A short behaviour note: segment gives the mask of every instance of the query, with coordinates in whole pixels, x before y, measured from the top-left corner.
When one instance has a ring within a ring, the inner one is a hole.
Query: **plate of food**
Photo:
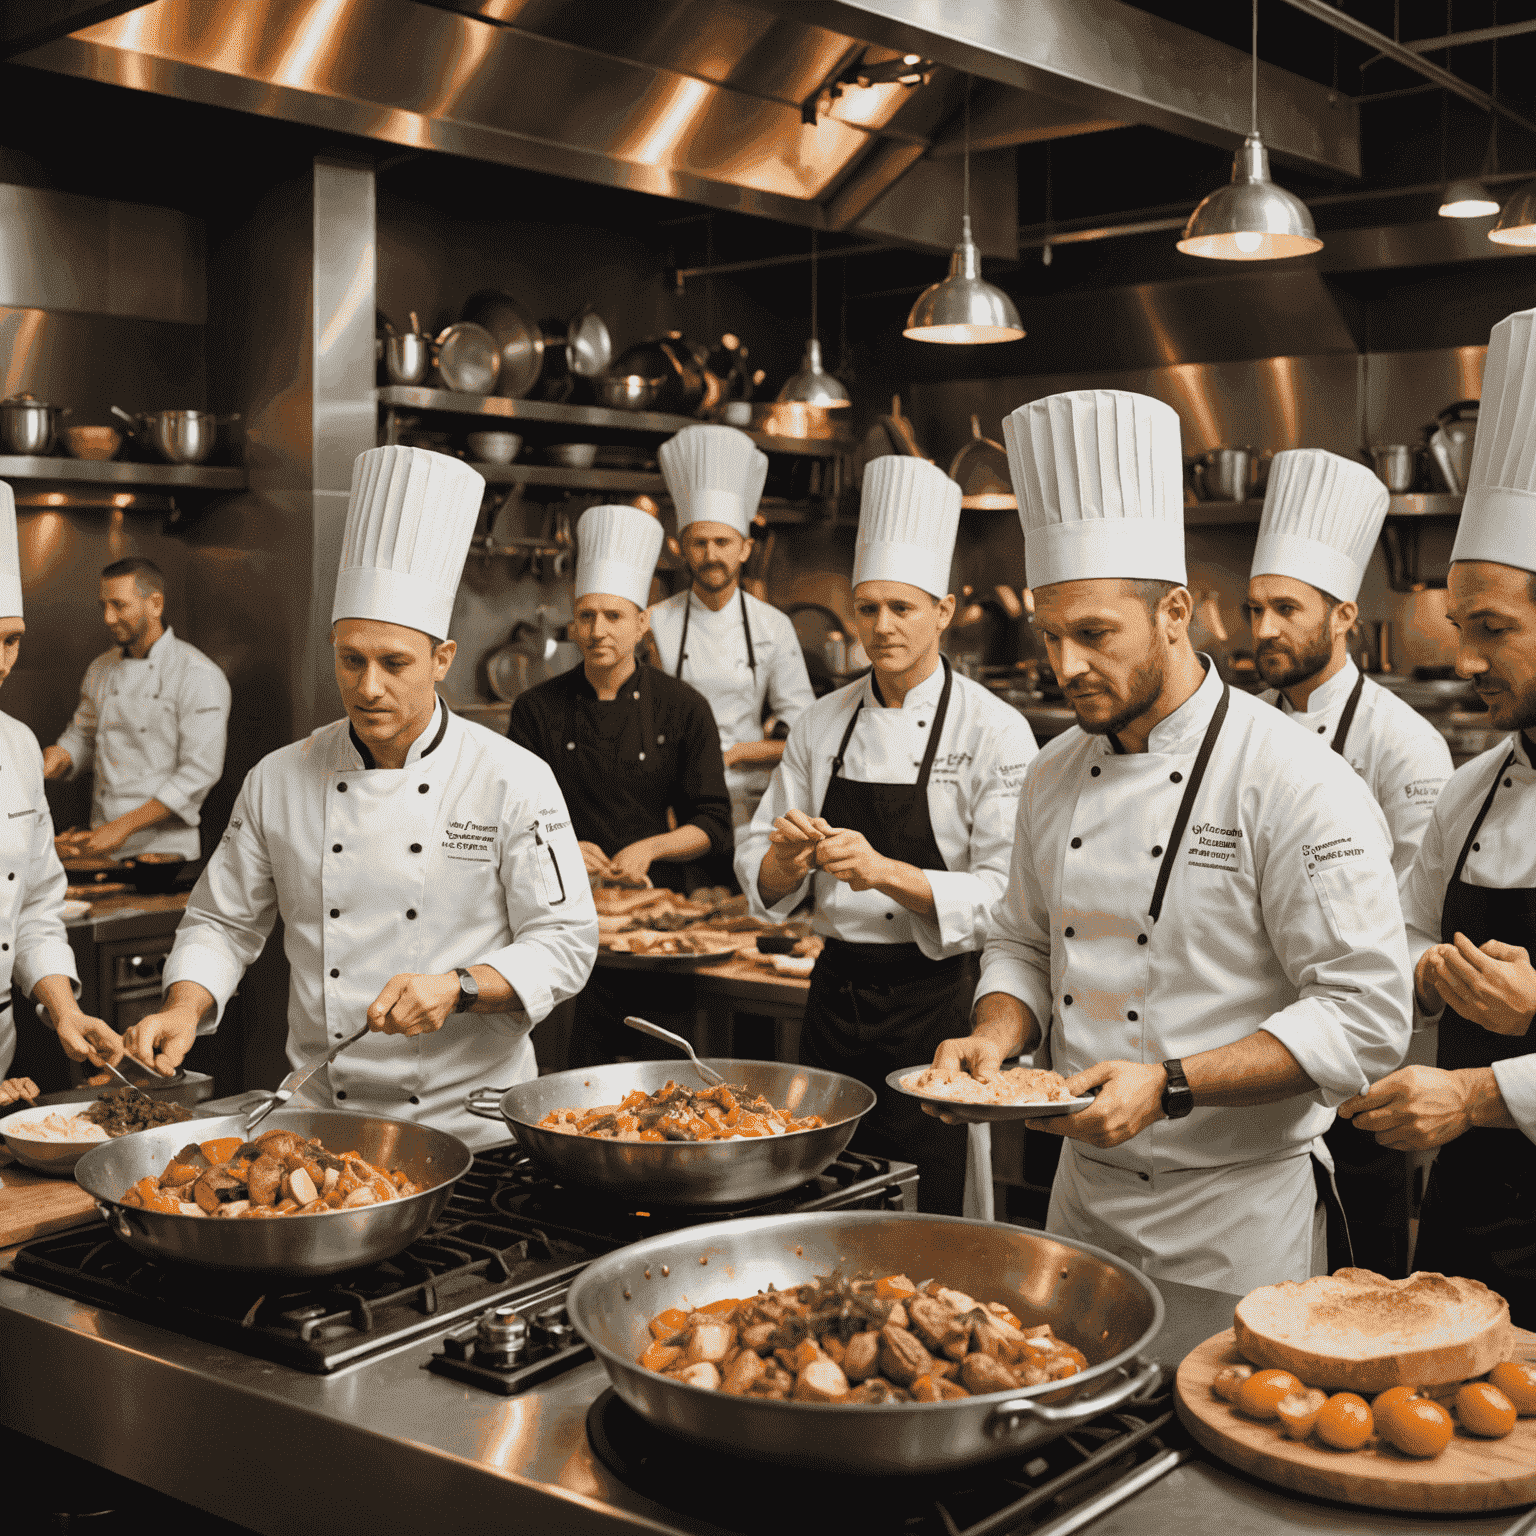
[[[598,963],[607,967],[652,970],[689,970],[730,960],[742,945],[741,936],[700,929],[669,931],[637,929],[600,937]]]
[[[917,1099],[961,1121],[981,1123],[1036,1119],[1075,1113],[1092,1105],[1092,1097],[1074,1097],[1066,1092],[1065,1079],[1053,1071],[1029,1067],[1016,1060],[1004,1062],[995,1074],[980,1079],[963,1070],[938,1068],[930,1064],[900,1069],[887,1075],[886,1082],[895,1091]]]

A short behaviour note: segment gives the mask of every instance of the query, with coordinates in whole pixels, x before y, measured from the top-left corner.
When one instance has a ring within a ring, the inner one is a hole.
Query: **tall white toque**
[[[456,458],[419,448],[395,445],[369,449],[356,458],[331,622],[349,618],[377,620],[402,625],[442,640],[448,633],[455,597],[486,486],[481,475]]]
[[[961,509],[961,487],[933,464],[915,457],[890,455],[870,460],[864,471],[852,583],[855,588],[866,581],[894,581],[914,586],[941,600],[950,592],[949,577]]]
[[[13,490],[7,482],[0,481],[0,617],[24,617],[23,609],[16,513]]]
[[[1026,583],[1031,589],[1071,580],[1115,578],[1186,582],[1183,518],[1183,470],[1179,418],[1173,408],[1149,396],[1118,390],[1083,390],[1052,395],[1016,409],[1004,420],[1004,436],[1025,539]]]
[[[1390,503],[1389,490],[1369,468],[1321,449],[1298,449],[1277,453],[1271,465],[1251,576],[1280,575],[1303,581],[1341,601],[1355,600]]]
[[[675,503],[678,533],[691,523],[704,521],[724,524],[747,538],[761,498],[770,462],[745,433],[725,425],[701,424],[687,426],[661,446],[658,457],[667,488]]]
[[[591,592],[627,598],[643,610],[648,604],[651,583],[665,535],[660,520],[636,506],[606,505],[588,508],[581,516],[575,529],[578,550],[574,594],[577,600]]]
[[[1493,327],[1490,337],[1471,467],[1451,561],[1488,561],[1536,572],[1536,309],[1511,314]]]

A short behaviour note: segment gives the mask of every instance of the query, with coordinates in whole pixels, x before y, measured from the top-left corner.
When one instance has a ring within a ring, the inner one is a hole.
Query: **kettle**
[[[1448,406],[1437,415],[1436,428],[1429,437],[1428,443],[1430,454],[1449,492],[1459,495],[1464,494],[1471,464],[1480,402],[1476,400],[1463,400]]]
[[[1254,476],[1254,452],[1248,447],[1224,447],[1210,450],[1196,457],[1191,464],[1192,479],[1197,498],[1202,501],[1225,501],[1240,502],[1247,499],[1252,488]]]

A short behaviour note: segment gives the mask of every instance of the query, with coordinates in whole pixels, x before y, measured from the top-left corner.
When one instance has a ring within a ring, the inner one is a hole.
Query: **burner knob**
[[[567,1347],[574,1341],[575,1332],[563,1306],[554,1306],[538,1313],[533,1320],[532,1330],[535,1345],[551,1352],[557,1351]]]
[[[528,1344],[528,1326],[513,1306],[501,1306],[483,1315],[478,1321],[476,1355],[478,1361],[493,1367],[507,1368],[521,1364],[526,1357]]]

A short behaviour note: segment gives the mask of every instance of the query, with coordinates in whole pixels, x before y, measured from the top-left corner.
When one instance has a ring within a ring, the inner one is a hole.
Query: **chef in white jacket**
[[[1270,688],[1260,695],[1345,758],[1366,782],[1386,817],[1393,841],[1393,868],[1402,888],[1439,792],[1453,768],[1443,735],[1401,699],[1361,673],[1348,654],[1348,637],[1358,617],[1357,595],[1389,505],[1388,490],[1370,469],[1319,448],[1278,453],[1272,464],[1250,578],[1247,603],[1257,667]]]
[[[754,547],[751,532],[769,461],[745,433],[723,425],[691,424],[660,447],[659,462],[675,507],[678,531],[671,548],[684,559],[691,577],[689,589],[649,608],[651,631],[664,670],[690,683],[709,700],[719,731],[737,837],[751,820],[784,749],[783,740],[764,738],[765,709],[788,729],[815,699],[793,623],[782,611],[744,591],[740,574]]]
[[[1400,1063],[1409,1037],[1406,953],[1386,823],[1362,781],[1337,754],[1260,701],[1230,689],[1188,640],[1193,603],[1185,579],[1179,419],[1166,404],[1124,391],[1084,391],[1048,397],[1016,410],[1004,424],[1039,634],[1079,724],[1051,741],[1024,774],[1009,884],[986,943],[971,1036],[941,1046],[936,1061],[982,1073],[1021,1049],[1066,1075],[1072,1093],[1098,1092],[1091,1108],[1029,1124],[1065,1136],[1046,1227],[1108,1249],[1152,1275],[1232,1292],[1312,1274],[1321,1231],[1312,1156],[1339,1103]]]
[[[1484,699],[1491,723],[1511,734],[1455,772],[1438,800],[1404,893],[1404,909],[1414,973],[1417,1028],[1438,1027],[1437,1066],[1405,1066],[1339,1109],[1388,1149],[1439,1149],[1420,1213],[1415,1267],[1474,1277],[1507,1298],[1516,1325],[1536,1328],[1536,944],[1536,596],[1536,309],[1510,315],[1493,328],[1485,368],[1478,436],[1448,578],[1448,617],[1458,632],[1457,670]]]
[[[853,572],[855,625],[874,666],[869,675],[817,701],[798,721],[735,862],[754,916],[778,923],[814,890],[813,929],[827,941],[812,975],[800,1045],[801,1062],[853,1075],[874,1089],[879,1101],[855,1134],[854,1148],[918,1163],[922,1209],[960,1214],[967,1144],[963,1131],[940,1126],[884,1082],[889,1071],[926,1062],[944,1037],[964,1024],[990,913],[1006,882],[1018,785],[1037,748],[1027,721],[979,684],[955,674],[939,647],[954,610],[949,575],[960,512],[959,486],[926,460],[895,456],[875,459],[866,467]]]
[[[434,692],[455,654],[444,635],[483,490],[483,480],[460,461],[413,447],[371,449],[356,460],[333,611],[336,676],[348,717],[266,757],[247,776],[226,833],[192,895],[165,970],[167,1006],[128,1031],[129,1048],[164,1068],[175,1067],[197,1033],[214,1022],[281,915],[290,970],[288,1056],[298,1066],[367,1022],[373,1031],[310,1081],[305,1091],[330,1107],[426,1122],[480,1145],[501,1133],[462,1109],[463,1096],[478,1084],[523,1082],[537,1073],[528,1032],[559,1002],[580,992],[595,958],[598,925],[564,800],[547,765],[524,749],[452,714]]]

